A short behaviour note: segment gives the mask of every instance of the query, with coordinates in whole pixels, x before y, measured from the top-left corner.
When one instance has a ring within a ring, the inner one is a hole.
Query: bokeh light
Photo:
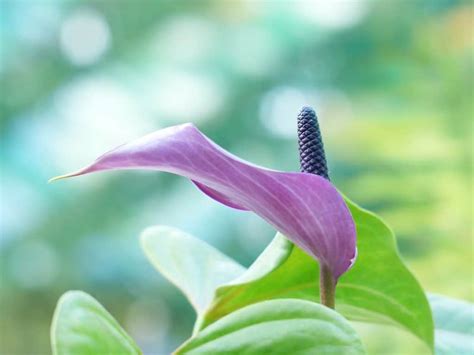
[[[61,25],[60,41],[61,49],[64,54],[73,64],[81,66],[86,65],[90,65],[96,62],[103,56],[110,46],[110,31],[105,18],[95,11],[90,9],[79,9],[67,17]]]
[[[369,9],[369,4],[367,0],[339,0],[332,2],[321,0],[304,0],[296,2],[295,6],[302,17],[328,30],[335,30],[349,28],[361,22],[366,15]]]

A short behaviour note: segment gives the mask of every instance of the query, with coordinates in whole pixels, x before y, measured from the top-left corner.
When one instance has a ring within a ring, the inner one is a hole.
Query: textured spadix
[[[352,217],[342,197],[330,182],[319,176],[306,173],[287,173],[262,168],[237,158],[220,147],[206,137],[193,124],[185,124],[161,130],[120,146],[103,155],[88,167],[73,173],[55,178],[58,179],[106,170],[125,169],[152,169],[176,174],[189,178],[208,196],[230,207],[255,212],[308,253],[330,268],[335,279],[348,270],[355,258],[356,252],[356,242],[355,227]]]

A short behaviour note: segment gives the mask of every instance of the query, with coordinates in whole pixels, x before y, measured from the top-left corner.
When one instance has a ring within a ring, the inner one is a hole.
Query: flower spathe
[[[192,124],[184,124],[160,130],[120,146],[104,154],[90,165],[76,172],[58,177],[53,180],[107,170],[128,169],[151,169],[180,175],[190,179],[208,196],[232,208],[252,211],[264,219],[305,251],[330,269],[335,280],[350,268],[356,256],[356,233],[353,219],[342,197],[333,185],[322,177],[306,173],[276,171],[257,166],[240,159],[226,151],[210,140]]]

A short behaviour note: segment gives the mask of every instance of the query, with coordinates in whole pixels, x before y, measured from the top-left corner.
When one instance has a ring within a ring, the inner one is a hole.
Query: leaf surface
[[[469,355],[474,354],[474,304],[463,301],[457,300],[442,296],[434,295],[429,295],[429,298],[435,321],[435,351],[437,355]]]
[[[354,266],[339,281],[336,293],[336,309],[349,319],[358,321],[395,324],[411,332],[433,349],[433,323],[429,304],[421,286],[403,263],[398,253],[393,233],[381,219],[346,199],[356,224],[357,232],[358,257]],[[247,305],[269,299],[288,298],[297,298],[319,302],[319,266],[314,260],[279,233],[272,242],[251,267],[239,278],[217,290],[217,296],[208,310],[200,327],[204,328],[224,316]]]
[[[363,347],[358,336],[347,321],[336,312],[324,306],[308,301],[289,299],[281,299],[261,302],[241,309],[217,321],[192,338],[177,350],[175,354],[211,354],[215,355],[224,354],[244,354],[248,355],[275,354],[365,354]]]
[[[242,274],[246,269],[208,244],[175,228],[164,226],[149,227],[142,233],[141,240],[142,247],[146,255],[155,268],[184,293],[198,314],[202,314],[213,298],[217,287],[229,282]]]
[[[81,291],[69,291],[62,296],[58,302],[54,315],[51,330],[51,340],[52,350],[54,355],[62,355],[119,354],[136,355],[141,354],[141,351],[131,338],[121,327],[118,323],[107,311],[102,305],[91,296]]]

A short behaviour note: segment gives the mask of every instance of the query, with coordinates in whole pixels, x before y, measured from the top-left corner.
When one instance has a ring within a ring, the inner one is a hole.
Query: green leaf
[[[184,293],[197,312],[198,316],[203,313],[213,299],[216,288],[236,278],[245,272],[245,268],[223,254],[216,249],[202,241],[177,229],[164,226],[149,227],[142,233],[141,240],[142,247],[149,260],[154,266],[161,273]]]
[[[472,355],[474,352],[474,304],[441,296],[435,295],[429,295],[429,299],[432,309],[435,322],[435,351],[437,355]]]
[[[371,213],[360,208],[346,199],[356,224],[358,237],[358,257],[353,268],[340,279],[336,292],[336,309],[351,320],[395,324],[411,332],[433,349],[433,323],[430,308],[424,292],[417,281],[403,263],[398,253],[393,234],[383,221]],[[319,268],[317,263],[300,249],[292,244],[284,236],[278,235],[251,267],[238,279],[218,289],[214,301],[206,313],[200,327],[202,329],[226,315],[238,309],[263,300],[282,298],[297,298],[319,302]]]
[[[365,354],[361,341],[346,319],[334,311],[324,306],[312,302],[290,299],[282,299],[262,302],[241,309],[219,320],[202,331],[188,341],[176,351],[176,354],[227,354],[245,354],[249,355],[274,354]]]
[[[77,355],[104,354],[141,354],[140,350],[134,342],[120,326],[114,318],[91,296],[81,291],[69,291],[62,296],[59,300],[55,311],[51,328],[51,338],[52,350],[54,355],[71,354]]]

